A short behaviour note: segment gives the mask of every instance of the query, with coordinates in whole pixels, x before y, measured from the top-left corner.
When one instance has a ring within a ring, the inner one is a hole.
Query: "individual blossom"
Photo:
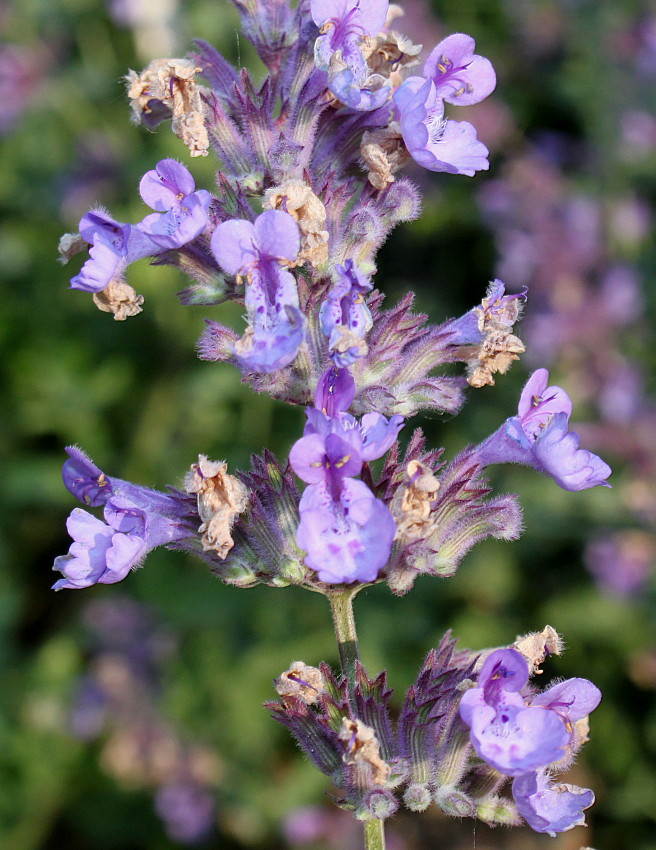
[[[374,785],[384,785],[390,773],[390,765],[380,758],[380,744],[375,735],[375,731],[360,720],[343,717],[338,737],[345,745],[344,760],[346,764],[357,766],[370,773],[371,781]]]
[[[364,295],[373,288],[369,279],[359,272],[353,261],[349,259],[343,265],[337,265],[333,282],[319,311],[319,319],[323,333],[328,337],[329,354],[336,367],[343,368],[351,365],[359,357],[367,353],[367,345],[364,338],[372,325],[371,314],[364,300]]]
[[[320,29],[320,34],[315,43],[315,61],[318,68],[328,72],[328,89],[342,104],[359,111],[371,111],[385,104],[389,98],[390,90],[384,77],[370,70],[363,52],[364,38],[378,35],[385,23],[389,4],[388,0],[370,0],[364,3],[359,0],[311,0],[311,17]]]
[[[63,470],[64,483],[72,493],[89,506],[103,506],[104,522],[81,508],[74,509],[67,521],[67,528],[73,540],[68,553],[55,559],[53,568],[64,576],[53,585],[54,589],[81,589],[97,583],[110,584],[123,580],[130,570],[138,566],[149,551],[159,546],[177,543],[194,535],[193,512],[186,497],[176,491],[166,494],[106,476],[78,449],[69,449],[69,460],[65,462]]]
[[[154,170],[149,171],[142,177],[139,188],[142,200],[156,212],[145,217],[138,226],[160,249],[169,249],[178,248],[196,238],[206,228],[208,221],[207,211],[211,200],[210,194],[205,190],[196,190],[194,179],[186,167],[171,159],[165,159],[158,162]]]
[[[475,128],[468,122],[447,119],[444,114],[444,100],[439,96],[434,81],[412,76],[396,91],[393,98],[399,114],[399,122],[404,141],[409,153],[416,162],[431,171],[473,176],[477,171],[489,169],[488,150],[477,138]]]
[[[501,773],[510,776],[518,776],[547,765],[562,758],[570,736],[565,723],[558,713],[528,706],[520,692],[528,680],[529,673],[526,661],[515,649],[493,651],[488,657],[478,675],[478,687],[465,691],[460,704],[460,716],[470,728],[470,740],[478,756]]]
[[[577,826],[585,825],[585,817],[583,811],[593,805],[595,798],[591,790],[564,783],[554,782],[548,771],[541,770],[524,774],[514,779],[512,786],[512,791],[519,813],[533,830],[555,837],[557,833],[567,831]]]
[[[275,372],[294,360],[305,337],[305,319],[299,309],[298,293],[294,276],[282,266],[296,261],[300,245],[299,229],[292,216],[281,210],[266,210],[253,222],[241,219],[232,219],[218,225],[211,238],[211,248],[218,263],[226,273],[237,275],[246,280],[245,299],[248,323],[245,334],[233,345],[232,350],[238,362],[245,370],[259,372]]]
[[[598,486],[610,486],[605,480],[611,473],[610,467],[599,457],[586,450],[579,448],[579,436],[567,429],[572,407],[571,401],[562,388],[548,385],[549,372],[545,369],[538,369],[530,377],[521,394],[517,415],[508,419],[501,427],[475,449],[476,460],[483,466],[498,463],[512,462],[527,465],[552,477],[560,487],[571,492]]]
[[[350,583],[354,581],[373,581],[388,559],[396,527],[388,508],[378,500],[364,482],[353,479],[360,473],[363,462],[381,457],[394,442],[403,422],[399,415],[389,420],[377,414],[368,414],[359,422],[344,411],[336,410],[331,417],[318,408],[306,410],[308,420],[303,435],[293,446],[290,453],[290,463],[295,473],[309,485],[304,492],[299,503],[300,522],[296,537],[298,545],[306,552],[305,564],[316,572],[319,580],[329,583]],[[331,399],[317,398],[318,405],[324,409]],[[329,396],[331,384],[324,380],[324,390]]]
[[[466,105],[480,102],[493,91],[496,81],[494,70],[488,60],[473,53],[475,41],[465,34],[454,34],[441,41],[431,52],[424,66],[424,77],[409,77],[393,95],[404,140],[410,154],[419,164],[430,170],[473,176],[474,172],[489,169],[487,147],[477,140],[475,128],[467,122],[457,122],[444,117],[444,102]]]
[[[487,657],[478,675],[477,687],[464,692],[460,706],[460,716],[470,728],[470,740],[478,756],[502,774],[515,777],[542,768],[571,756],[582,742],[575,728],[577,721],[583,720],[598,704],[601,698],[599,690],[588,680],[578,678],[565,680],[527,700],[521,693],[528,681],[529,671],[527,661],[516,649],[496,649]]]

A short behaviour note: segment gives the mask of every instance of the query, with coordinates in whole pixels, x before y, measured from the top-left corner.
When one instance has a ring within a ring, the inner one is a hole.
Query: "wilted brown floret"
[[[390,509],[397,525],[397,530],[395,539],[405,543],[418,539],[427,539],[434,529],[434,524],[431,518],[431,504],[435,499],[439,484],[429,467],[417,460],[413,460],[408,463],[402,482],[397,489],[390,505]]]
[[[171,118],[173,131],[187,146],[192,157],[208,155],[209,139],[205,124],[201,92],[194,79],[195,75],[202,70],[188,59],[173,58],[154,60],[139,74],[131,70],[126,76],[127,89],[134,120],[151,128],[167,118]]]
[[[560,655],[563,649],[563,644],[562,640],[554,628],[548,625],[540,632],[530,633],[524,636],[518,637],[513,645],[524,657],[528,663],[530,676],[542,673],[540,666],[548,655]]]
[[[294,696],[309,705],[318,702],[321,694],[325,692],[324,677],[319,669],[308,665],[300,661],[294,661],[289,669],[282,674],[276,682],[275,689],[280,696]]]
[[[395,180],[393,174],[409,161],[410,156],[404,144],[400,128],[397,122],[392,122],[388,127],[371,131],[365,131],[362,138],[360,153],[364,165],[368,171],[369,182],[378,190],[382,190]]]
[[[279,186],[272,187],[266,191],[262,204],[264,210],[273,209],[280,209],[289,213],[297,222],[301,237],[301,246],[296,262],[299,266],[306,260],[316,267],[326,262],[328,258],[328,231],[324,229],[327,215],[324,204],[308,185],[297,179],[291,179]]]
[[[93,301],[100,311],[113,313],[115,320],[122,321],[141,312],[144,299],[142,295],[137,294],[134,288],[121,279],[114,279],[102,290],[93,294]]]
[[[234,544],[230,532],[237,515],[246,510],[248,503],[248,490],[238,478],[227,473],[227,463],[211,461],[205,456],[199,455],[198,464],[193,464],[185,479],[186,492],[197,495],[198,512],[202,522],[198,529],[201,534],[201,541],[204,551],[215,551],[219,558],[224,559]]]
[[[468,362],[469,366],[467,376],[468,383],[475,388],[494,384],[493,373],[505,374],[513,361],[519,359],[519,355],[526,350],[520,339],[511,333],[514,324],[520,316],[521,302],[519,298],[496,299],[489,291],[487,296],[473,312],[477,315],[479,331],[483,334],[484,338],[473,357]]]
[[[339,739],[346,743],[346,752],[344,756],[344,763],[352,765],[368,765],[371,770],[371,781],[377,785],[384,785],[391,769],[389,764],[380,758],[380,746],[373,729],[367,726],[358,719],[353,720],[343,716],[341,727],[338,735]]]

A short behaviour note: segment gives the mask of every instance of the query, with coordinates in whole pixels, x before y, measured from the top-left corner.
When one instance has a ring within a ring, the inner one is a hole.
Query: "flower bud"
[[[430,789],[424,784],[418,783],[414,783],[407,788],[403,797],[404,804],[412,811],[419,812],[425,811],[430,804],[432,799]]]

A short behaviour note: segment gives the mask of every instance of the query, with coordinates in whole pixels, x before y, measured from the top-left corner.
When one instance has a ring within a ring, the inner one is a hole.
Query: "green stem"
[[[335,635],[338,646],[341,670],[348,683],[349,697],[352,697],[355,681],[356,662],[359,661],[358,641],[353,611],[353,599],[360,588],[356,587],[327,593],[331,608]]]
[[[364,828],[365,850],[385,850],[384,820],[379,819],[373,819],[364,822]]]
[[[359,660],[358,642],[353,610],[353,599],[361,587],[357,587],[336,591],[332,591],[326,594],[330,603],[334,629],[339,651],[341,671],[348,684],[349,701],[354,707],[354,697],[356,664]],[[379,819],[364,820],[364,850],[385,850],[384,820]]]

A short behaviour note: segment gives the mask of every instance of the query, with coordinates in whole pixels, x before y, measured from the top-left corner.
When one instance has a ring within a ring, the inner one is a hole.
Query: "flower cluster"
[[[554,774],[567,768],[587,737],[587,718],[600,702],[601,692],[587,679],[568,679],[539,692],[529,687],[529,662],[536,668],[550,650],[546,645],[553,630],[549,628],[524,638],[511,647],[479,654],[455,649],[456,641],[447,633],[436,648],[430,651],[415,681],[408,690],[396,723],[389,710],[390,695],[384,674],[371,682],[359,667],[352,700],[347,699],[346,682],[337,680],[326,664],[314,669],[297,661],[275,684],[281,701],[267,704],[274,717],[288,728],[312,761],[343,791],[342,806],[355,809],[356,817],[385,819],[395,813],[401,803],[413,811],[423,811],[433,802],[447,815],[476,817],[490,824],[519,824],[523,818],[535,831],[554,835],[585,823],[583,813],[594,801],[593,791],[554,781]],[[512,801],[499,795],[508,778],[512,778]]]
[[[553,768],[561,769],[570,765],[574,755],[586,739],[587,717],[597,706],[601,698],[599,690],[586,679],[572,679],[561,682],[540,693],[528,697],[523,693],[529,677],[527,661],[518,650],[512,648],[495,651],[488,655],[478,675],[477,686],[464,692],[460,705],[460,716],[470,729],[470,741],[477,755],[501,774],[513,777],[512,792],[519,812],[535,831],[554,834],[584,823],[582,811],[592,805],[595,796],[589,790],[553,782]]]
[[[397,438],[407,419],[420,410],[457,414],[468,387],[491,386],[525,350],[514,329],[527,294],[507,294],[502,280],[492,281],[478,306],[437,326],[411,311],[412,294],[388,308],[373,283],[376,252],[393,227],[419,215],[419,192],[398,170],[412,160],[431,171],[470,176],[488,168],[488,152],[471,124],[446,117],[447,104],[467,106],[485,99],[495,87],[495,71],[466,34],[449,35],[430,51],[421,76],[409,76],[421,49],[391,27],[400,10],[385,0],[303,0],[292,9],[285,1],[236,3],[245,31],[268,70],[259,84],[201,41],[189,57],[157,60],[127,79],[133,117],[151,129],[166,120],[194,157],[215,153],[221,163],[214,190],[198,189],[188,168],[173,159],[163,159],[140,180],[139,195],[152,212],[135,225],[118,222],[102,209],[91,210],[59,245],[64,260],[85,249],[89,255],[70,287],[92,294],[96,305],[121,320],[141,312],[143,300],[124,279],[128,265],[141,258],[177,266],[193,280],[180,297],[184,304],[218,304],[229,299],[245,308],[242,334],[211,320],[198,344],[201,359],[232,363],[254,390],[307,409],[304,431],[282,463],[265,450],[246,471],[230,474],[227,463],[200,454],[184,476],[184,489],[161,493],[104,475],[79,449],[70,449],[63,473],[66,488],[88,507],[103,508],[103,520],[78,508],[69,517],[70,552],[56,559],[57,589],[120,581],[157,545],[192,551],[224,582],[243,587],[298,585],[334,597],[383,580],[398,595],[409,591],[418,575],[451,576],[470,548],[484,538],[515,539],[521,532],[521,513],[515,496],[494,494],[482,474],[491,463],[522,463],[551,476],[567,491],[604,485],[611,470],[567,429],[572,406],[563,389],[547,386],[547,370],[535,371],[521,395],[518,413],[478,446],[468,447],[450,461],[427,449],[418,429],[402,451]],[[457,651],[448,635],[429,656],[408,693],[394,732],[384,675],[370,682],[360,667],[355,682],[337,679],[325,665],[314,669],[296,662],[277,682],[281,702],[270,707],[319,767],[345,790],[345,800],[362,819],[386,817],[398,808],[397,789],[410,809],[421,810],[432,798],[450,816],[475,815],[491,823],[518,823],[521,816],[538,831],[560,832],[577,822],[592,793],[550,783],[554,762],[561,766],[582,742],[577,726],[599,696],[586,680],[571,680],[537,695],[527,688],[528,666],[516,649],[489,654],[474,685],[476,655]],[[516,803],[500,799],[497,792],[510,775]]]

